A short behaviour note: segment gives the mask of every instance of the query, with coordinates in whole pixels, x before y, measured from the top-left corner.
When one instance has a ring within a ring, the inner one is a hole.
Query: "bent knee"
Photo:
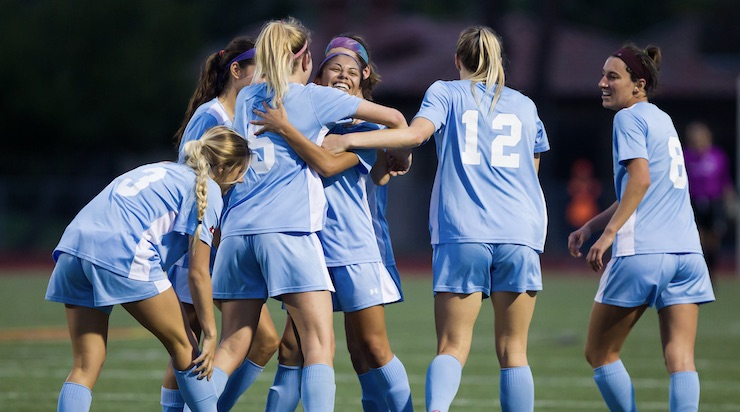
[[[273,331],[259,331],[254,340],[250,348],[250,358],[253,353],[262,357],[271,358],[274,354],[281,346],[281,341],[276,331],[272,330]]]

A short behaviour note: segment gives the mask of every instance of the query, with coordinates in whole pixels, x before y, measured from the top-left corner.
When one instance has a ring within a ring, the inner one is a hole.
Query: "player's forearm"
[[[194,307],[201,327],[205,336],[217,336],[217,331],[215,317],[213,308],[212,289],[212,285],[210,275],[207,268],[204,270],[190,266],[188,276],[188,282],[190,289]]]
[[[374,183],[379,186],[383,186],[387,184],[390,180],[391,176],[389,172],[386,154],[383,150],[378,150],[377,153],[376,160],[370,172],[371,177]]]
[[[618,203],[613,215],[604,229],[604,233],[616,235],[617,232],[633,214],[641,202],[650,184],[649,173],[646,180],[644,176],[635,176],[631,175],[627,183],[621,199]]]

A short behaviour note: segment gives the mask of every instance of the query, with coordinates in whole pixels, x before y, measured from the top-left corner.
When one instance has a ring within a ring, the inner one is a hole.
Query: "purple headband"
[[[331,49],[338,48],[345,48],[351,50],[356,53],[363,60],[366,65],[369,64],[369,57],[367,52],[365,48],[362,44],[355,40],[351,38],[345,37],[336,37],[330,41],[325,50],[326,55]]]
[[[611,56],[617,57],[623,60],[630,71],[632,73],[639,79],[640,78],[645,79],[648,84],[651,84],[652,78],[650,74],[643,66],[640,59],[637,56],[630,48],[624,47],[614,52]]]
[[[231,60],[225,67],[226,68],[230,67],[232,63],[238,62],[249,59],[253,59],[255,55],[255,50],[256,49],[252,48],[240,54]]]

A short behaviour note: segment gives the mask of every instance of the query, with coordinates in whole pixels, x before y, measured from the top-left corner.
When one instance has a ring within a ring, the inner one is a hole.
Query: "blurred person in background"
[[[707,124],[699,121],[695,121],[688,124],[686,128],[686,141],[687,145],[684,154],[689,183],[689,190],[705,258],[712,276],[722,252],[722,240],[727,230],[728,224],[728,219],[736,217],[736,193],[731,177],[728,157],[722,149],[713,144],[713,135]],[[716,284],[716,277],[711,278]]]

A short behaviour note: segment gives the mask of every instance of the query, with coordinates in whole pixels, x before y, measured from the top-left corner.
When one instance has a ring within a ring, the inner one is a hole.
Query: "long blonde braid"
[[[188,142],[183,146],[186,154],[185,163],[196,172],[195,187],[198,224],[194,235],[191,241],[191,251],[195,252],[195,245],[199,235],[208,203],[208,187],[207,182],[210,177],[220,184],[232,184],[236,182],[225,182],[226,177],[230,175],[236,170],[246,170],[251,156],[245,139],[233,130],[224,126],[217,126],[210,129],[198,140]]]

